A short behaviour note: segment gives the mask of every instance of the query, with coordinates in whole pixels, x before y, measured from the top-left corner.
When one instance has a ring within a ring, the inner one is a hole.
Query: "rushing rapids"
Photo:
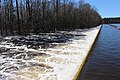
[[[90,43],[89,40],[91,40],[92,36],[98,29],[99,28],[90,28],[92,29],[77,30],[60,31],[55,33],[41,33],[38,35],[31,35],[33,34],[26,36],[15,36],[1,37],[0,40],[0,79],[5,80],[48,80],[56,80],[71,79],[72,73],[73,75],[74,70],[76,70],[76,66],[80,63],[78,63],[81,57],[85,51],[84,51]],[[81,63],[82,61],[82,60],[80,61]]]

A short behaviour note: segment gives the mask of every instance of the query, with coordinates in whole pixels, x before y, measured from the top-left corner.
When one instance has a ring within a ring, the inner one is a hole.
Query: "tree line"
[[[87,28],[94,27],[102,23],[102,19],[97,10],[88,3],[86,3],[82,0],[79,1],[79,3],[76,3],[75,0],[0,0],[0,31],[1,35],[4,34],[8,35],[13,35],[17,34],[19,35],[23,34],[34,33],[38,34],[40,32],[53,32],[59,30],[71,29],[82,28]]]
[[[113,18],[103,18],[103,19],[102,23],[105,24],[118,24],[116,23],[120,24],[120,17],[115,17]]]

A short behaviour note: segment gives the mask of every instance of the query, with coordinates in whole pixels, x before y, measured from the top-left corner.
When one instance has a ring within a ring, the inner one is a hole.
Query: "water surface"
[[[115,28],[107,25],[103,25],[101,32],[99,36],[93,49],[90,54],[81,74],[79,76],[77,80],[120,80],[120,30],[118,30]],[[120,25],[116,24],[114,25],[116,25],[120,27]]]

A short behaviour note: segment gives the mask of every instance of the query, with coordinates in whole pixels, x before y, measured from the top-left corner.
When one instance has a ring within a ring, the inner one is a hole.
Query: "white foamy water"
[[[45,34],[41,33],[41,35],[36,35],[28,36],[24,39],[18,36],[14,36],[6,37],[0,42],[0,80],[72,80],[72,79],[75,75],[77,71],[79,66],[83,61],[84,57],[85,57],[87,52],[92,44],[99,30],[98,26],[97,28],[93,28],[88,30],[87,29],[82,31],[83,30],[66,31],[62,31],[58,33],[50,33]],[[35,46],[33,46],[31,48],[31,44]],[[44,45],[47,45],[47,47],[45,46]],[[43,35],[45,36],[40,36]],[[37,41],[40,40],[42,41]],[[18,43],[19,41],[19,45]],[[37,45],[37,49],[36,47]]]

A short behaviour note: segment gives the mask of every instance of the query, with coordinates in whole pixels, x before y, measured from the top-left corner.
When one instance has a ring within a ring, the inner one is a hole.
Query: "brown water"
[[[103,25],[103,27],[100,34],[92,51],[91,50],[90,56],[89,56],[87,61],[83,69],[83,70],[79,76],[77,80],[120,80],[120,30],[118,30],[112,27],[107,25]],[[120,25],[116,25],[120,27]]]
[[[79,45],[76,45],[77,43],[82,43],[87,37],[85,33],[89,29],[80,30],[82,29],[75,29],[77,30],[72,30],[60,31],[53,33],[41,33],[37,35],[32,34],[28,35],[20,36],[10,36],[4,37],[0,36],[0,80],[54,80],[67,78],[67,76],[60,76],[63,75],[65,69],[66,71],[66,69],[71,71],[72,70],[67,68],[73,65],[77,63],[77,62],[76,58],[80,58],[78,56],[80,48]],[[81,42],[79,40],[83,40]],[[92,27],[91,30],[93,30]],[[59,74],[60,73],[62,74]]]

